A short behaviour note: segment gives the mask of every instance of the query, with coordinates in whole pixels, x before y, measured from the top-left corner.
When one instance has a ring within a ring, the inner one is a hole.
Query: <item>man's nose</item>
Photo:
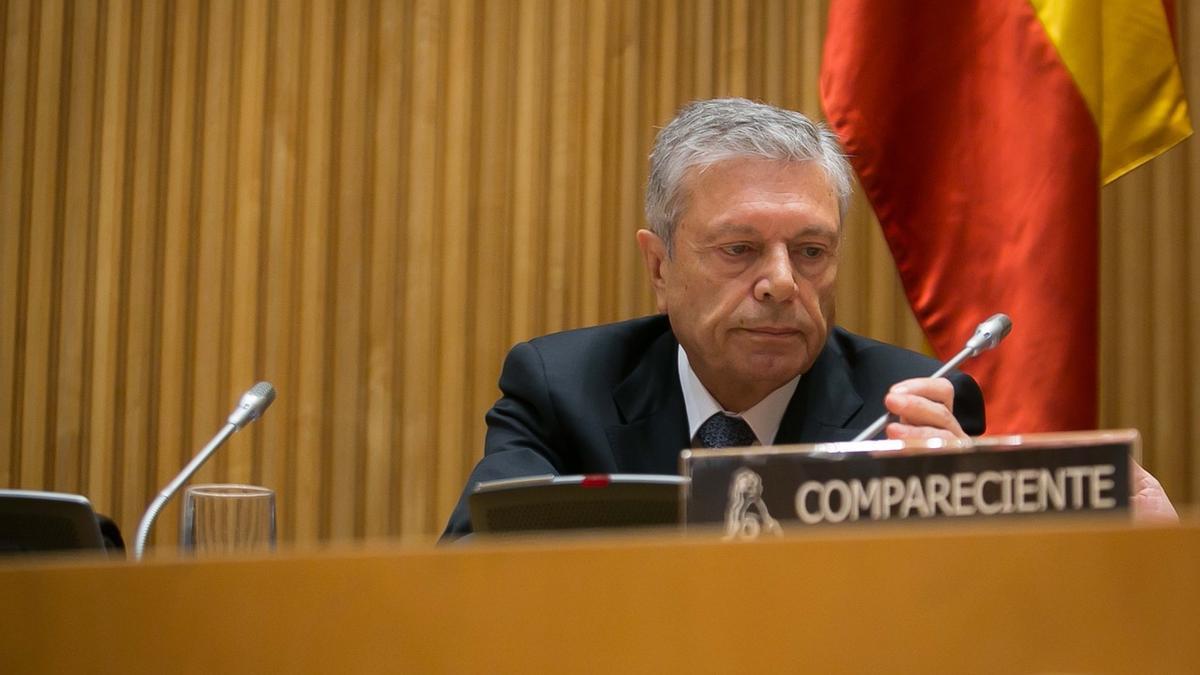
[[[768,249],[762,259],[762,266],[754,287],[755,298],[761,301],[786,302],[798,291],[790,253],[786,247],[781,246]]]

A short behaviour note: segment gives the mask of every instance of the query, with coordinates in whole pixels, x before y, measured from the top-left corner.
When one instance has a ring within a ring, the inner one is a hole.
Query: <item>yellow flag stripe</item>
[[[1104,183],[1110,182],[1181,141],[1192,133],[1182,79],[1161,0],[1029,0],[1096,120],[1101,142],[1101,178]]]

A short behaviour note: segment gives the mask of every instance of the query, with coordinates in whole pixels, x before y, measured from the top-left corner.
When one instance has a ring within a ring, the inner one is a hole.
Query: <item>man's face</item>
[[[800,373],[807,372],[822,349],[833,320],[835,282],[840,238],[838,200],[822,169],[813,162],[793,163],[744,158],[722,161],[685,178],[685,209],[674,231],[673,252],[668,256],[663,241],[648,231],[638,231],[638,241],[650,273],[659,310],[668,314],[672,328],[701,381],[725,408],[740,413]]]

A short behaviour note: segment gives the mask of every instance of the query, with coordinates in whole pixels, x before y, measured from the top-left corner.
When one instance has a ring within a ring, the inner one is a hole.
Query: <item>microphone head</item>
[[[268,382],[262,381],[250,388],[241,398],[237,406],[228,419],[228,423],[234,425],[239,430],[262,415],[275,399],[276,395],[275,388]]]
[[[971,356],[975,356],[984,351],[994,348],[1012,331],[1012,321],[1006,314],[997,313],[978,325],[973,336],[966,342],[966,348],[971,350]]]

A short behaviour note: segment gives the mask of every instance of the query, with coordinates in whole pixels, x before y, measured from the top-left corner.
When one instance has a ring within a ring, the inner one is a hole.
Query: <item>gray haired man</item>
[[[443,536],[453,539],[471,531],[467,494],[477,481],[547,474],[630,473],[676,473],[681,448],[850,440],[887,409],[900,420],[885,429],[888,437],[963,437],[984,431],[983,399],[977,384],[959,372],[946,379],[928,379],[938,365],[924,356],[855,335],[834,325],[834,291],[842,242],[842,222],[851,192],[851,171],[832,133],[798,113],[741,99],[720,99],[690,103],[659,133],[651,157],[646,199],[647,228],[635,234],[657,301],[658,315],[545,336],[514,346],[505,361],[499,384],[502,395],[488,413],[484,456],[473,471]]]

